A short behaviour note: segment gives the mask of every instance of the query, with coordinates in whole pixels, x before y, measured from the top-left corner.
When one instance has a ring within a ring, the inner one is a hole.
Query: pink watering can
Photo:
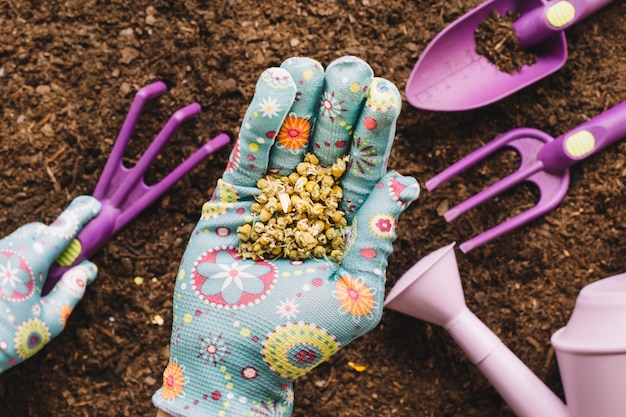
[[[626,417],[626,403],[623,398],[626,385],[626,277],[626,273],[599,280],[584,287],[579,294],[571,317],[566,326],[553,334],[551,342],[555,349],[567,405],[556,395],[476,316],[468,308],[465,301],[453,243],[426,256],[405,273],[391,290],[385,302],[385,307],[444,327],[478,368],[489,380],[515,413],[521,417]]]

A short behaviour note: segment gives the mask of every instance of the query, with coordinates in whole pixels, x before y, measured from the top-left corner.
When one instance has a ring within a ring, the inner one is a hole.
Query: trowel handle
[[[522,49],[526,49],[538,44],[552,34],[564,30],[602,8],[613,2],[613,0],[558,0],[545,2],[542,6],[525,13],[517,20],[513,24],[516,33],[519,39],[519,44]]]
[[[473,362],[486,377],[518,417],[569,417],[565,404],[510,350],[500,340],[483,322],[470,311],[466,309],[464,313],[447,324],[445,328]]]

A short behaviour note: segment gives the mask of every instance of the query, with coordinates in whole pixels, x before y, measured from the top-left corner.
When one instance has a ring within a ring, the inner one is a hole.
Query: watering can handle
[[[450,321],[445,328],[472,361],[486,377],[518,417],[569,417],[566,405],[510,350],[501,341],[476,315],[466,308],[463,313]]]
[[[526,49],[538,44],[552,34],[556,32],[561,32],[595,12],[613,2],[613,0],[560,0],[545,2],[543,5],[523,14],[513,25],[516,33],[519,39],[519,44],[521,48]]]

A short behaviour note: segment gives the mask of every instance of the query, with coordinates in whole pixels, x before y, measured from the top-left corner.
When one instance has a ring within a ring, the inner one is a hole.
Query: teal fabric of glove
[[[40,295],[50,266],[66,249],[85,223],[100,211],[100,202],[93,197],[83,196],[74,199],[68,208],[49,226],[39,223],[29,223],[19,228],[0,241],[0,372],[5,371],[37,353],[52,339],[62,331],[72,311],[83,295],[87,284],[96,279],[97,267],[87,260],[67,271],[53,289],[44,298]]]
[[[350,56],[337,59],[324,70],[321,64],[308,58],[289,58],[278,68],[266,69],[257,83],[254,97],[244,117],[239,135],[224,173],[211,199],[203,206],[201,218],[191,236],[177,273],[169,363],[164,371],[162,387],[152,396],[155,406],[172,416],[290,416],[294,405],[293,381],[329,358],[340,349],[376,326],[382,316],[385,274],[399,216],[420,193],[416,180],[387,170],[387,160],[394,138],[396,121],[401,108],[401,96],[393,83],[373,76],[373,71],[363,60]],[[253,261],[239,257],[237,227],[256,222],[249,209],[259,192],[255,182],[269,173],[287,174],[292,171],[307,151],[314,153],[326,167],[345,155],[351,156],[342,183],[344,190],[343,206],[349,211],[345,254],[340,266],[326,259],[291,260],[282,258]]]

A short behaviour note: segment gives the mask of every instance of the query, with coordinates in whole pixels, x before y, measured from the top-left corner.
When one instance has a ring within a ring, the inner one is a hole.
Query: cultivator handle
[[[543,147],[537,156],[538,160],[542,161],[543,168],[546,172],[556,175],[561,173],[580,161],[596,153],[614,143],[626,137],[626,100],[613,107],[557,138]]]
[[[101,202],[102,206],[100,213],[83,228],[73,242],[50,269],[42,293],[46,294],[53,288],[65,271],[92,256],[118,232],[207,157],[228,144],[230,140],[227,134],[221,133],[196,151],[192,155],[155,185],[146,185],[144,175],[165,144],[183,122],[200,114],[201,106],[197,103],[193,103],[175,112],[158,134],[136,164],[130,168],[125,167],[122,160],[126,148],[143,107],[147,101],[164,93],[167,89],[166,85],[160,81],[141,88],[136,95],[94,191],[93,196]]]

